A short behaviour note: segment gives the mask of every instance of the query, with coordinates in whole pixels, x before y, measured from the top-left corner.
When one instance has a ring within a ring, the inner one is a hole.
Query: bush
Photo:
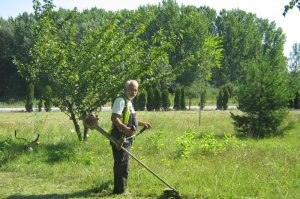
[[[200,100],[199,105],[201,110],[203,110],[205,106],[206,100],[206,89],[205,89],[201,92],[200,93]]]
[[[293,104],[295,109],[300,109],[300,91],[296,92],[294,100],[294,103]]]
[[[187,131],[181,136],[176,139],[176,144],[179,149],[178,152],[178,156],[181,158],[189,158],[191,153],[191,150],[194,145],[195,141],[195,132],[189,131]]]
[[[44,100],[40,99],[38,105],[38,111],[41,112],[42,110],[43,105],[43,101]]]
[[[186,110],[185,95],[184,88],[181,88],[181,92],[180,107],[181,110]]]
[[[138,104],[137,102],[138,106],[138,110],[144,111],[146,106],[147,100],[147,95],[146,91],[142,90],[139,94],[138,99]]]
[[[223,86],[219,91],[219,93],[217,97],[217,103],[216,101],[217,110],[227,110],[228,108],[228,102],[231,95],[228,87],[227,86]]]
[[[161,92],[159,88],[157,86],[154,91],[154,109],[157,111],[159,111],[161,107],[162,101]]]
[[[164,89],[162,93],[162,106],[164,110],[169,110],[170,104],[169,92],[168,89]]]
[[[223,110],[227,110],[228,108],[228,102],[230,97],[230,93],[227,87],[225,87],[222,89],[223,95],[222,102],[222,106]]]
[[[180,110],[181,106],[180,108],[181,102],[181,91],[178,87],[175,91],[174,104],[174,109],[176,110]]]
[[[217,111],[218,110],[222,110],[223,102],[222,104],[223,96],[223,92],[221,88],[219,91],[218,97],[217,95],[216,106]]]
[[[45,88],[44,94],[44,98],[45,102],[44,103],[45,107],[45,111],[48,112],[50,112],[52,108],[53,104],[52,99],[52,90],[50,86],[48,84]]]
[[[148,111],[153,111],[154,109],[154,95],[152,87],[151,86],[148,90],[147,95],[147,101],[146,106]]]

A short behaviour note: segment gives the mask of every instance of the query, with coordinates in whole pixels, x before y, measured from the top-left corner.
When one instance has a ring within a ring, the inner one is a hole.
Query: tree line
[[[137,79],[143,88],[156,87],[161,91],[175,93],[178,88],[185,88],[187,96],[196,96],[200,100],[199,106],[204,106],[206,87],[211,86],[222,88],[232,87],[241,109],[247,111],[243,106],[254,104],[248,102],[255,99],[259,100],[266,98],[262,103],[269,103],[272,109],[281,109],[287,106],[286,101],[293,102],[293,107],[300,89],[299,82],[299,48],[300,44],[296,44],[290,58],[286,58],[283,53],[283,47],[285,39],[282,29],[266,19],[259,18],[254,14],[239,9],[229,10],[223,10],[218,13],[213,9],[205,6],[201,7],[179,5],[173,0],[164,0],[158,5],[150,5],[142,6],[135,10],[120,10],[115,12],[94,8],[80,12],[75,8],[71,10],[62,9],[54,10],[55,6],[51,0],[46,0],[42,3],[37,0],[33,0],[34,10],[33,14],[24,13],[15,18],[0,19],[1,48],[0,67],[1,71],[0,98],[5,99],[28,96],[30,88],[35,87],[34,97],[52,103],[70,116],[75,126],[79,139],[81,139],[80,127],[77,121],[99,108],[121,93],[124,82],[128,79]],[[221,88],[222,104],[228,96],[228,90]],[[241,118],[240,122],[240,127],[244,126]],[[260,88],[260,92],[252,93]],[[269,97],[275,97],[268,101]],[[281,102],[277,104],[272,101]],[[251,83],[253,87],[249,89]]]

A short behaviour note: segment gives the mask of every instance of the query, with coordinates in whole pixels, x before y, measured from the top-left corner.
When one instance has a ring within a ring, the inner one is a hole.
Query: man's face
[[[125,91],[126,97],[130,99],[131,101],[137,94],[138,90],[138,86],[135,84],[130,84]]]

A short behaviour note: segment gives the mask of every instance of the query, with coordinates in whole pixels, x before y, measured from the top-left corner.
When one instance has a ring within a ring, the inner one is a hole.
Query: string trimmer
[[[139,132],[132,136],[126,139],[124,137],[119,140],[118,140],[113,137],[103,129],[99,126],[99,119],[97,115],[91,114],[87,116],[83,122],[83,123],[85,127],[91,129],[96,130],[106,137],[109,140],[115,145],[117,149],[122,150],[128,154],[141,165],[145,168],[158,179],[171,189],[168,189],[164,190],[164,194],[165,194],[169,197],[177,198],[181,198],[179,191],[177,191],[174,187],[169,184],[159,176],[152,170],[146,165],[142,162],[135,156],[130,152],[122,146],[123,144],[127,139],[135,137],[143,132],[147,128],[144,128]]]

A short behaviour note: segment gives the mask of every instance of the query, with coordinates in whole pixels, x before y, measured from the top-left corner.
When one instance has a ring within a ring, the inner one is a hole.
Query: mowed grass
[[[234,136],[234,130],[229,111],[201,111],[201,123],[199,127],[199,112],[195,111],[173,112],[138,112],[138,119],[152,122],[153,128],[137,137],[133,144],[131,151],[162,178],[178,190],[184,198],[300,198],[300,111],[291,111],[286,121],[294,124],[294,128],[286,132],[285,136],[258,140],[252,139],[239,139]],[[64,113],[56,112],[49,113],[38,112],[36,113],[0,113],[0,198],[12,198],[16,199],[27,198],[157,198],[163,198],[162,191],[167,187],[144,168],[132,159],[129,180],[129,190],[132,194],[119,196],[112,195],[113,181],[113,159],[109,143],[100,133],[90,130],[88,142],[79,142],[72,123]],[[111,125],[110,118],[110,112],[99,112],[100,124],[104,129],[109,130]],[[41,144],[31,150],[25,141],[15,138],[15,129],[18,137],[33,141],[39,132]]]

